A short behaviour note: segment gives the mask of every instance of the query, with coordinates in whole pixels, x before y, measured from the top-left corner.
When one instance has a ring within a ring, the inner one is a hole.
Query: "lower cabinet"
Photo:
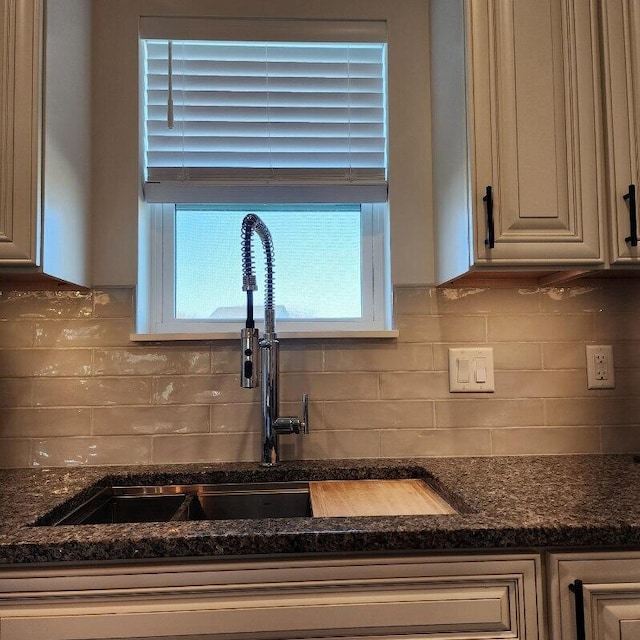
[[[551,640],[640,640],[640,551],[585,554],[553,554],[549,556],[548,572],[550,592],[549,605],[551,620]]]
[[[541,564],[538,554],[505,556],[416,556],[310,559],[276,561],[144,564],[21,569],[15,568],[0,569],[0,640],[150,639],[258,638],[262,640],[320,638],[404,638],[432,640],[543,640]]]

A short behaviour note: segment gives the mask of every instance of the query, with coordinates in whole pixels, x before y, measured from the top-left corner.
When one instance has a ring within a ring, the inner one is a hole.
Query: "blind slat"
[[[234,108],[192,105],[185,107],[176,105],[175,110],[181,122],[187,123],[194,122],[208,123],[233,122],[251,123],[255,122],[290,123],[294,125],[298,123],[339,123],[344,124],[350,120],[352,125],[362,123],[375,124],[383,129],[384,115],[384,109],[372,107],[352,107],[348,109],[337,107],[298,108],[294,107],[281,108],[272,106],[268,107],[235,106]],[[158,123],[167,129],[166,114],[166,104],[147,105],[147,123]]]
[[[218,136],[261,137],[272,135],[276,137],[300,137],[339,138],[343,139],[349,135],[353,138],[371,138],[382,140],[384,135],[383,126],[377,123],[354,123],[349,125],[339,122],[269,122],[265,121],[259,122],[248,121],[232,122],[218,120],[205,122],[195,121],[184,122],[182,126],[186,137],[204,137],[210,135],[211,128],[214,127]],[[169,137],[173,138],[171,130],[167,129],[166,121],[156,121],[147,122],[147,133],[149,138],[158,137]],[[156,144],[162,144],[158,139]]]
[[[186,171],[191,167],[242,167],[263,168],[273,166],[279,168],[300,168],[299,154],[285,151],[279,152],[275,154],[269,151],[261,153],[248,149],[239,151],[225,151],[217,153],[213,151],[194,152],[166,151],[149,154],[148,167],[185,167]],[[315,168],[338,167],[343,168],[345,177],[350,168],[377,168],[381,166],[384,159],[384,153],[367,152],[347,153],[314,151],[306,157],[305,169],[309,170]]]

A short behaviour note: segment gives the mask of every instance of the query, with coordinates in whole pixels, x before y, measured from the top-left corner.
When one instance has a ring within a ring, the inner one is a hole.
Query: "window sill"
[[[399,337],[399,330],[364,330],[360,331],[295,332],[285,331],[276,333],[279,339],[395,339]],[[129,339],[133,342],[157,342],[180,341],[202,341],[231,340],[239,339],[240,330],[234,332],[206,333],[167,333],[145,334],[131,334]]]

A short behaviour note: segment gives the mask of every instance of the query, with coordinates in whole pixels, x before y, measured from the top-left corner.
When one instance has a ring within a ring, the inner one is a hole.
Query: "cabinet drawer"
[[[50,640],[125,638],[215,638],[235,637],[268,639],[307,638],[386,638],[402,636],[430,639],[472,638],[476,640],[506,638],[534,640],[538,638],[539,567],[536,557],[510,559],[395,559],[354,561],[336,560],[272,564],[256,563],[235,569],[203,565],[190,569],[151,572],[145,567],[127,582],[125,573],[80,570],[76,578],[57,576],[37,581],[38,591],[21,591],[23,577],[16,574],[0,600],[0,640],[46,637]],[[89,577],[94,587],[88,588]]]

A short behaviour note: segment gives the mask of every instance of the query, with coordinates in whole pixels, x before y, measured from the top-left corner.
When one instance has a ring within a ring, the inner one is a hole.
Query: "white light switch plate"
[[[481,392],[494,392],[495,388],[494,373],[493,350],[490,346],[483,348],[452,348],[448,349],[449,357],[449,380],[450,392],[474,393]]]

